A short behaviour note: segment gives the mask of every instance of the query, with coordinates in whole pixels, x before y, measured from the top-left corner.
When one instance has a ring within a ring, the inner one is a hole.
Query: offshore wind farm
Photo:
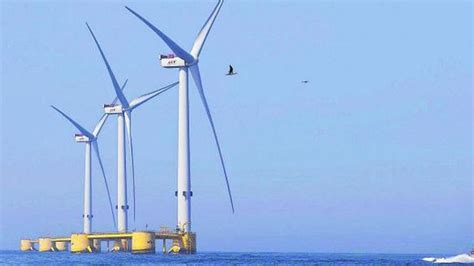
[[[433,263],[470,263],[474,262],[472,162],[472,52],[472,3],[465,1],[246,1],[212,0],[186,1],[6,1],[1,1],[0,135],[0,264],[119,264],[268,265],[425,265]]]
[[[217,147],[233,214],[234,208],[229,182],[221,149],[209,106],[204,91],[198,66],[199,55],[215,20],[223,4],[224,0],[219,0],[217,4],[195,39],[192,50],[188,53],[143,17],[128,7],[125,8],[141,20],[157,34],[174,53],[159,57],[163,68],[177,68],[179,72],[178,81],[133,99],[129,101],[125,95],[124,90],[127,84],[127,79],[120,85],[105,54],[88,22],[86,25],[99,51],[106,68],[114,89],[116,97],[110,104],[103,104],[104,113],[91,133],[73,119],[55,106],[50,106],[71,123],[79,132],[74,135],[75,141],[79,143],[85,143],[83,206],[83,231],[69,236],[48,236],[35,239],[20,239],[20,251],[33,251],[46,252],[65,251],[69,248],[72,253],[92,253],[101,251],[101,242],[107,242],[108,251],[119,252],[146,253],[155,253],[155,242],[162,239],[162,253],[173,253],[192,254],[196,253],[196,233],[191,230],[191,198],[193,194],[191,188],[189,119],[188,70],[190,70],[206,112]],[[131,169],[132,184],[133,218],[135,223],[137,208],[136,200],[134,154],[132,132],[132,110],[178,85],[179,89],[178,125],[178,160],[177,189],[175,193],[177,200],[177,226],[165,227],[157,231],[131,231],[128,226],[129,216],[128,192],[127,183],[128,169]],[[98,136],[109,116],[117,116],[117,201],[114,209],[106,175],[99,151]],[[96,232],[92,229],[93,219],[92,196],[91,149],[95,153],[100,167],[110,207],[114,230],[109,232]],[[127,146],[130,156],[130,166],[127,165]],[[167,248],[167,239],[171,242],[171,247]],[[110,249],[110,242],[114,243]]]

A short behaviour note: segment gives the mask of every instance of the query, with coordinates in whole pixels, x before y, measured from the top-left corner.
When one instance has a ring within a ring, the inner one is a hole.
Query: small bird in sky
[[[307,84],[305,83],[309,83],[309,81],[307,80],[303,80],[300,82]]]
[[[229,65],[229,69],[227,74],[225,75],[234,75],[239,73],[235,72],[234,71],[234,70],[232,66],[233,65]]]

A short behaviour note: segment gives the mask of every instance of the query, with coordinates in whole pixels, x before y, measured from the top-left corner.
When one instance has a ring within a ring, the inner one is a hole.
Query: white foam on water
[[[450,257],[442,258],[437,258],[429,257],[423,258],[423,261],[431,262],[436,263],[474,263],[474,257],[467,254],[463,254],[459,255]]]

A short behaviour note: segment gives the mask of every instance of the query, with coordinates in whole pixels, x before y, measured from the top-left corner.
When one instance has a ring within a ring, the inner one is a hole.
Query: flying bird
[[[229,69],[227,74],[225,75],[234,75],[239,73],[235,72],[234,71],[232,65],[229,65]]]
[[[309,83],[309,81],[307,80],[303,80],[300,82],[307,84],[305,83]]]

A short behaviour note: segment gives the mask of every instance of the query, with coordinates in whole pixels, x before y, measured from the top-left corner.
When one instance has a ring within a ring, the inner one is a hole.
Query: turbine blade
[[[71,123],[84,135],[90,138],[91,139],[95,138],[94,137],[92,134],[80,125],[70,117],[63,112],[57,108],[55,106],[51,105],[52,108],[58,112],[64,117]]]
[[[194,62],[195,58],[177,44],[161,31],[153,25],[147,20],[143,17],[128,7],[126,6],[125,8],[137,17],[156,33],[169,47],[176,55],[184,60],[188,63]]]
[[[221,150],[220,144],[218,139],[216,131],[210,111],[204,92],[201,81],[199,69],[197,64],[190,67],[191,73],[195,82],[196,86],[198,90],[208,118],[213,132],[214,139],[216,143],[221,163],[225,178],[228,193],[233,214],[234,212],[234,205],[228,178],[223,157]]]
[[[203,46],[215,20],[222,6],[224,1],[223,0],[219,0],[219,1],[215,7],[211,14],[206,21],[201,29],[194,42],[193,46],[191,50],[191,54],[194,58],[198,58]]]
[[[123,107],[128,108],[128,102],[120,87],[112,70],[99,43],[96,38],[92,30],[89,26],[87,22],[86,25],[88,28],[99,50],[103,60],[107,68],[109,75],[111,78],[115,91],[115,92]]]
[[[96,125],[92,133],[93,134],[95,138],[97,138],[103,126],[108,118],[109,115],[107,114],[103,114],[101,118],[97,124]],[[123,91],[128,81],[128,79],[127,79],[122,86],[121,90]],[[112,103],[113,104],[115,104],[118,99],[116,96]]]
[[[121,88],[122,92],[123,92],[128,82],[128,80],[127,78]],[[118,97],[115,97],[112,103],[113,104],[114,104],[118,101]]]
[[[137,107],[148,101],[166,91],[177,85],[180,82],[176,82],[156,90],[149,93],[145,94],[130,101],[130,107],[128,107],[132,110]]]
[[[96,125],[92,133],[93,134],[96,139],[102,128],[109,116],[109,114],[103,114],[102,116]]]
[[[92,145],[98,160],[102,173],[104,180],[105,185],[107,193],[109,204],[111,212],[114,225],[114,228],[117,228],[114,211],[109,188],[106,176],[103,165],[100,155],[99,149],[97,141],[92,141]]]
[[[132,136],[132,130],[131,111],[128,111],[124,113],[126,127],[127,129],[128,142],[129,146],[131,163],[132,179],[132,187],[133,207],[133,216],[134,222],[135,224],[136,218],[136,185],[135,180],[134,159],[133,145]]]

